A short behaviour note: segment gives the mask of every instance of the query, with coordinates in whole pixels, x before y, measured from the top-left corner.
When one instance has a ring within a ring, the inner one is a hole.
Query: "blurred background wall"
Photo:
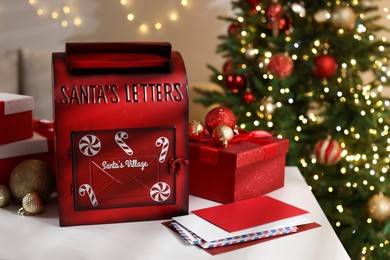
[[[215,54],[215,48],[218,43],[217,35],[226,33],[227,24],[217,19],[218,15],[228,15],[231,11],[230,0],[190,0],[186,1],[176,0],[121,0],[0,0],[0,49],[19,48],[30,48],[45,51],[63,51],[65,42],[74,41],[167,41],[172,43],[174,49],[180,51],[186,61],[188,76],[191,81],[208,81],[209,70],[205,67],[207,63],[221,64],[221,57]]]
[[[190,86],[197,86],[205,88],[216,88],[209,81],[210,72],[206,65],[210,64],[220,68],[224,60],[215,51],[219,41],[217,36],[227,34],[228,23],[221,21],[216,17],[233,15],[231,0],[97,0],[0,0],[0,52],[17,49],[22,51],[23,60],[18,79],[20,87],[24,94],[35,95],[39,111],[49,111],[50,101],[48,90],[50,86],[50,53],[64,50],[65,42],[86,41],[166,41],[171,43],[174,49],[180,51],[185,61]],[[6,76],[11,75],[7,70],[10,63],[0,56],[0,91],[9,91],[10,85],[3,80],[2,74]],[[382,17],[381,23],[390,26],[390,13],[387,7],[388,0],[375,1],[379,6],[379,13]],[[205,112],[200,105],[191,103],[190,108],[191,116],[195,119],[202,118]],[[44,113],[35,116],[51,118],[51,112]],[[390,97],[390,87],[383,92]],[[384,34],[390,41],[390,34]],[[194,96],[191,90],[190,97]]]

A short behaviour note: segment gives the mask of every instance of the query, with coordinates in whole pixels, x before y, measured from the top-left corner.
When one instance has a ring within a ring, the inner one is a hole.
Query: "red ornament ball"
[[[232,72],[234,67],[233,62],[230,58],[229,60],[225,61],[225,63],[223,65],[223,72],[224,74],[228,74]]]
[[[281,4],[277,3],[272,3],[274,4],[271,4],[266,13],[268,18],[271,23],[275,22],[279,23],[279,20],[282,18],[283,14],[283,8]]]
[[[246,0],[247,3],[250,8],[252,8],[252,12],[255,14],[260,10],[256,7],[260,5],[260,0]]]
[[[292,58],[285,54],[281,53],[272,56],[267,67],[268,72],[269,71],[278,78],[283,79],[291,75],[293,71],[294,67],[294,64]]]
[[[192,141],[198,141],[202,139],[204,137],[205,133],[205,128],[201,122],[197,120],[193,120],[189,122],[188,129],[189,140]]]
[[[277,29],[282,32],[286,34],[289,34],[289,32],[292,27],[292,20],[286,16],[284,16],[277,21],[273,23],[268,23],[267,28],[271,33],[275,26],[275,30]]]
[[[253,7],[255,7],[259,5],[260,4],[260,0],[246,0],[247,4]]]
[[[249,92],[245,92],[243,96],[243,98],[246,104],[248,104],[252,103],[256,99],[254,94],[253,93],[248,91]]]
[[[267,15],[268,25],[270,26],[272,33],[273,36],[276,37],[279,35],[279,29],[280,21],[283,15],[283,7],[278,3],[272,3],[266,13]]]
[[[224,79],[224,83],[225,87],[234,93],[238,93],[241,89],[245,88],[246,84],[246,77],[242,75],[225,75]]]
[[[211,134],[212,134],[215,128],[222,125],[230,127],[232,129],[234,129],[236,125],[236,118],[233,112],[228,108],[224,106],[219,106],[215,108],[214,108],[207,113],[205,119],[205,124],[207,131]]]
[[[341,158],[342,148],[339,143],[335,140],[329,137],[329,138],[318,141],[315,147],[315,154],[320,163],[326,166],[331,166],[336,164]]]
[[[215,128],[212,133],[212,138],[215,144],[220,145],[223,147],[227,147],[229,142],[233,139],[234,135],[233,129],[228,126],[222,125],[220,125]]]
[[[291,28],[292,26],[292,20],[287,17],[284,17],[280,19],[278,28],[279,28],[280,31],[282,31],[287,34]]]
[[[241,37],[242,26],[239,23],[235,22],[231,24],[228,28],[228,35],[237,37],[237,38]]]
[[[325,54],[317,56],[314,60],[315,65],[315,69],[313,71],[313,75],[317,77],[324,78],[330,78],[334,76],[336,72],[337,68],[337,64],[336,61],[333,56]]]

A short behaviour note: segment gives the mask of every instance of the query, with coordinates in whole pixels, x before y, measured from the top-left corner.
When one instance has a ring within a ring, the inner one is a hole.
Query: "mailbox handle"
[[[172,47],[170,43],[163,42],[149,43],[141,42],[137,43],[133,43],[66,43],[66,61],[71,70],[76,69],[80,70],[85,69],[115,69],[138,68],[157,68],[169,66],[171,58],[171,51]]]

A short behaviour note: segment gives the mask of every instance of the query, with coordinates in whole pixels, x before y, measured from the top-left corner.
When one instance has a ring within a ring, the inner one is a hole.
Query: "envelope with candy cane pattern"
[[[88,210],[171,204],[175,203],[175,175],[169,173],[169,159],[175,158],[174,144],[175,128],[148,128],[146,129],[123,129],[88,131],[78,131],[72,132],[72,151],[75,210]]]

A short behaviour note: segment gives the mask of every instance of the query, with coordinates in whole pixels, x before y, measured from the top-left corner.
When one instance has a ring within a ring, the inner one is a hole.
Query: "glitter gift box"
[[[16,165],[24,160],[33,159],[41,160],[47,164],[54,174],[55,166],[54,146],[53,135],[52,122],[34,120],[33,123],[34,132],[32,137],[27,139],[10,143],[0,145],[0,184],[8,185],[11,172]]]
[[[53,53],[53,73],[55,128],[55,141],[57,172],[57,185],[60,213],[60,226],[136,221],[167,218],[188,213],[188,145],[187,132],[188,112],[187,81],[183,60],[178,52],[172,51],[170,43],[67,43],[66,53]]]
[[[33,137],[32,120],[32,111],[34,107],[34,101],[33,97],[22,95],[6,93],[0,93],[0,145],[17,141]]]
[[[262,195],[284,186],[285,156],[288,151],[288,147],[289,143],[287,139],[280,139],[273,137],[267,137],[263,138],[253,138],[243,141],[229,144],[227,148],[220,148],[200,142],[191,142],[189,146],[190,162],[190,194],[223,203],[233,202]]]

